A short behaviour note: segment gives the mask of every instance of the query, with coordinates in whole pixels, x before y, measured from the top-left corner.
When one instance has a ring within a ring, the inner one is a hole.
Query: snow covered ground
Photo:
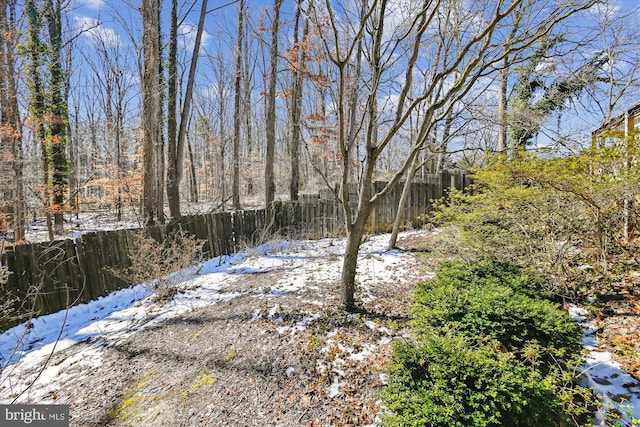
[[[104,349],[117,345],[142,330],[191,310],[236,298],[240,293],[226,290],[235,282],[249,275],[285,269],[290,272],[273,283],[269,283],[254,292],[275,297],[295,292],[309,283],[320,281],[338,282],[345,243],[343,239],[326,239],[315,241],[276,241],[230,256],[218,257],[207,261],[176,279],[179,291],[173,300],[165,304],[154,302],[149,286],[139,285],[118,291],[90,303],[73,307],[68,310],[33,319],[30,323],[17,326],[0,335],[0,403],[49,403],[51,397],[48,393],[54,383],[63,387],[69,379],[68,372],[100,365]],[[640,419],[640,392],[628,384],[639,383],[622,370],[609,353],[599,351],[592,333],[585,338],[585,345],[589,352],[585,368],[591,385],[595,387],[608,403],[623,397],[627,399],[628,412]],[[365,300],[369,288],[395,274],[392,280],[398,280],[398,271],[409,267],[414,260],[412,255],[398,251],[385,251],[388,235],[372,237],[362,245],[357,279]],[[584,310],[573,306],[570,313],[588,329],[589,325]],[[79,350],[53,364],[57,353],[76,346]],[[296,328],[304,329],[314,319],[304,319],[296,324]],[[264,315],[256,310],[255,318]]]
[[[226,293],[220,291],[243,276],[284,268],[291,271],[284,279],[254,291],[276,296],[296,291],[310,281],[338,281],[340,276],[341,258],[345,247],[343,239],[325,239],[316,241],[276,241],[229,256],[216,257],[183,274],[176,285],[179,291],[171,302],[161,305],[155,302],[150,286],[143,284],[121,290],[92,302],[76,306],[67,310],[33,319],[29,324],[21,324],[0,335],[0,403],[21,402],[40,402],[46,399],[46,392],[54,382],[63,384],[66,380],[65,371],[71,366],[100,364],[101,349],[118,344],[137,332],[190,310],[239,297],[237,292]],[[367,287],[389,274],[395,274],[396,270],[387,268],[391,264],[403,264],[411,259],[411,255],[384,250],[388,236],[375,236],[362,246],[358,275],[358,280],[365,298]],[[95,343],[95,346],[86,347],[74,357],[54,366],[49,362],[55,354],[79,343]]]
[[[613,356],[610,352],[600,350],[601,346],[595,335],[595,326],[589,318],[588,312],[583,308],[575,306],[569,306],[569,314],[582,325],[585,332],[583,343],[587,353],[584,369],[584,373],[588,382],[588,386],[595,388],[604,404],[604,410],[618,408],[620,419],[620,425],[627,426],[636,426],[640,424],[632,424],[632,417],[640,422],[640,382],[623,370],[620,364],[613,360]],[[598,416],[598,422],[603,422],[604,412]],[[606,425],[604,423],[595,425]]]

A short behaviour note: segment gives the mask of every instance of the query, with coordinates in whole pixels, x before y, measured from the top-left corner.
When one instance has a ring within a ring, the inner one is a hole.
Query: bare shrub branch
[[[154,294],[155,300],[159,302],[171,300],[178,290],[176,285],[194,275],[193,266],[198,264],[202,259],[204,241],[198,240],[193,237],[184,235],[180,232],[170,234],[163,242],[159,242],[145,231],[139,231],[134,234],[128,251],[131,264],[128,268],[112,272],[130,283],[144,283]]]

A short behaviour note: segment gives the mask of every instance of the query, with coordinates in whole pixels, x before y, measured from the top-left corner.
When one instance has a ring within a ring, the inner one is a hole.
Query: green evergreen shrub
[[[540,350],[535,361],[550,364],[559,359],[572,358],[579,354],[581,348],[582,332],[580,326],[567,315],[558,305],[539,296],[535,298],[526,294],[522,289],[532,292],[521,276],[517,276],[513,270],[503,268],[496,270],[496,275],[492,278],[485,267],[476,265],[470,268],[463,263],[446,265],[439,271],[436,280],[424,282],[418,285],[414,298],[415,303],[412,312],[414,329],[417,334],[431,333],[438,330],[446,332],[452,330],[473,342],[482,343],[488,341],[496,341],[509,352],[524,356],[524,352],[534,346]],[[469,281],[463,281],[465,270]],[[458,266],[458,273],[453,272]]]
[[[396,343],[390,365],[389,383],[383,397],[391,414],[386,420],[388,426],[442,427],[505,426],[557,427],[563,423],[560,417],[562,403],[555,393],[557,388],[552,376],[543,377],[539,372],[526,366],[508,352],[496,351],[492,344],[473,345],[463,337],[455,335],[440,336],[429,333],[417,342],[403,340]]]
[[[578,325],[555,303],[547,299],[538,289],[541,278],[523,273],[522,269],[509,263],[486,262],[471,264],[448,262],[441,265],[434,279],[420,284],[415,293],[412,317],[413,338],[396,341],[389,367],[389,382],[382,397],[390,414],[385,421],[390,426],[550,426],[579,425],[587,422],[589,414],[587,409],[593,398],[590,391],[577,385],[572,368],[580,363],[582,333]]]

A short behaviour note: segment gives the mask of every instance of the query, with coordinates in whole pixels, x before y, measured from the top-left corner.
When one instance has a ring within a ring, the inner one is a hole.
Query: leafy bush
[[[441,202],[430,219],[439,225],[447,225],[461,237],[463,250],[458,251],[466,259],[492,258],[542,267],[549,271],[563,273],[569,268],[589,262],[607,272],[610,256],[633,251],[633,232],[628,225],[637,222],[638,210],[628,209],[630,200],[634,200],[640,192],[640,177],[638,167],[625,167],[629,158],[638,155],[640,144],[625,145],[599,148],[562,158],[545,158],[523,153],[507,161],[499,158],[490,160],[488,168],[473,173],[474,186],[469,193],[452,192],[449,202]]]
[[[442,265],[433,280],[418,284],[412,314],[412,324],[415,338],[397,341],[389,367],[389,384],[382,396],[391,414],[386,420],[388,426],[560,426],[584,422],[593,398],[588,390],[576,385],[572,367],[580,363],[581,329],[556,304],[550,301],[537,289],[542,280],[524,273],[513,264],[490,262],[470,264],[449,262]]]

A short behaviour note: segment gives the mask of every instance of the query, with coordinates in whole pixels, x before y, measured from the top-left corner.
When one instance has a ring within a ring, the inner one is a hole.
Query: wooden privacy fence
[[[121,230],[85,233],[78,238],[14,246],[5,251],[0,258],[2,265],[7,266],[11,273],[6,284],[0,288],[0,309],[11,301],[14,310],[1,310],[0,329],[4,330],[25,319],[18,317],[11,317],[6,314],[11,311],[21,314],[36,313],[40,315],[56,312],[71,305],[90,301],[131,284],[113,273],[128,268],[131,264],[129,253],[138,230]],[[204,256],[209,258],[234,253],[261,243],[267,239],[267,232],[287,237],[308,238],[321,238],[344,233],[344,216],[342,208],[326,193],[303,196],[299,202],[276,202],[273,206],[273,217],[268,217],[265,209],[183,216],[164,225],[144,229],[161,244],[174,233],[179,232],[203,241]],[[469,183],[464,171],[445,171],[422,182],[413,182],[404,215],[405,222],[417,225],[417,218],[431,209],[431,200],[441,198],[449,187],[464,189]],[[394,221],[403,186],[401,182],[384,202],[378,206],[370,218],[371,229],[386,228]],[[386,183],[376,182],[373,189],[380,190]]]
[[[333,193],[329,190],[323,190],[316,194],[301,195],[301,201],[296,203],[288,202],[283,207],[289,211],[280,213],[284,216],[282,224],[275,224],[282,229],[286,225],[300,231],[308,233],[311,237],[318,236],[323,237],[342,229],[344,224],[344,214],[342,208],[335,203]],[[403,214],[403,224],[409,224],[415,228],[421,225],[419,217],[432,210],[432,201],[444,197],[448,188],[465,189],[471,184],[471,180],[466,170],[454,169],[435,174],[427,175],[422,182],[411,182],[409,194]],[[375,209],[369,219],[370,230],[386,231],[394,223],[404,186],[404,182],[400,182],[391,192]],[[358,195],[355,185],[349,192],[349,198],[353,206],[357,205]],[[381,191],[387,183],[383,182],[374,182],[372,190],[376,192]]]
[[[129,254],[139,229],[122,229],[109,231],[85,233],[78,238],[14,246],[2,254],[1,261],[11,273],[5,286],[0,289],[0,308],[5,300],[15,298],[14,305],[18,314],[36,313],[40,315],[56,312],[71,305],[90,301],[114,291],[132,285],[115,272],[126,270],[131,264]],[[202,215],[184,216],[165,225],[148,227],[144,230],[161,245],[168,237],[177,232],[204,241],[203,249],[205,258],[234,253],[240,248],[254,245],[258,242],[266,225],[266,210],[229,212]],[[0,329],[7,329],[24,319],[7,317],[5,309],[0,322]]]

